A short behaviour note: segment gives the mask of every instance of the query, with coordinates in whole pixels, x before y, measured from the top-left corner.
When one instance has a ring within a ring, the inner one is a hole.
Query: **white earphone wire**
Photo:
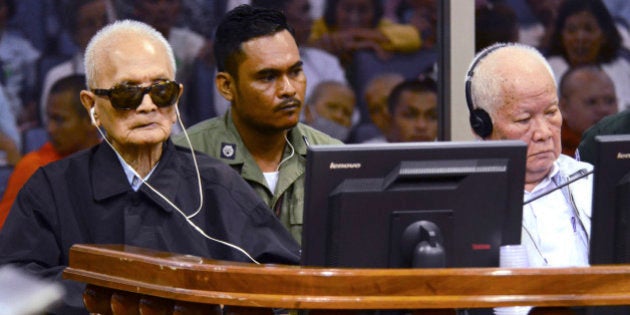
[[[175,105],[177,120],[182,129],[190,149],[197,176],[200,199],[200,203],[198,209],[190,215],[187,215],[178,207],[165,196],[147,182],[143,177],[139,175],[135,169],[127,164],[134,174],[136,176],[150,189],[167,203],[180,214],[181,214],[189,225],[203,236],[208,239],[232,248],[240,252],[255,264],[260,264],[257,260],[252,257],[246,250],[234,244],[210,236],[192,221],[191,219],[199,213],[203,207],[203,191],[199,168],[194,150],[185,128],[181,119],[177,105]],[[121,160],[124,161],[124,160],[112,144],[108,140],[104,133],[97,127],[98,132],[100,133],[104,140]],[[91,108],[90,115],[95,125],[96,125],[94,117],[94,107]]]

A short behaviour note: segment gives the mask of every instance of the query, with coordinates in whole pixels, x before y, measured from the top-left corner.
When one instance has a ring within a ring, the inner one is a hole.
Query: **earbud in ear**
[[[96,107],[92,106],[89,112],[90,117],[92,124],[96,127],[98,127],[98,125],[95,119],[95,108]]]

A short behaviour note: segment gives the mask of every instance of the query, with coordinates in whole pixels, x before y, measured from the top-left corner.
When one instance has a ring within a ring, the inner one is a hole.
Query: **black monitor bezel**
[[[525,164],[527,147],[524,142],[517,140],[501,140],[499,141],[460,141],[438,142],[394,143],[340,145],[322,145],[309,147],[307,155],[307,163],[305,183],[305,200],[303,216],[302,250],[302,264],[310,266],[325,266],[326,236],[329,232],[321,229],[329,219],[328,208],[328,194],[340,183],[324,170],[330,168],[330,161],[349,168],[339,173],[346,172],[348,176],[356,178],[378,176],[382,176],[384,171],[383,167],[390,168],[400,162],[403,156],[411,160],[442,159],[471,159],[506,158],[515,162],[510,166],[511,177],[515,183],[520,181],[520,185],[516,184],[517,189],[509,189],[509,199],[511,203],[506,216],[512,218],[513,223],[508,231],[501,231],[506,235],[504,244],[520,244]],[[363,166],[376,154],[380,154],[389,165],[379,165],[376,171],[366,171],[369,166]],[[358,166],[357,162],[362,165],[362,174],[352,168]]]

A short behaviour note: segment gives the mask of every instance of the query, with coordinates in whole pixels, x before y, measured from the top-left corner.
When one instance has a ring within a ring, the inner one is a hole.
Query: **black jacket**
[[[114,152],[105,142],[92,148],[39,169],[22,188],[0,234],[0,264],[15,263],[41,276],[60,280],[62,270],[68,263],[68,255],[71,245],[79,243],[104,244],[125,244],[159,250],[223,260],[250,261],[245,255],[225,245],[206,239],[189,224],[184,217],[146,185],[142,185],[137,192],[133,191]],[[203,209],[191,220],[210,236],[240,246],[260,262],[297,264],[299,260],[299,246],[263,202],[242,178],[228,166],[208,156],[197,154],[204,195]],[[199,206],[199,190],[195,169],[189,149],[180,148],[167,141],[160,161],[147,182],[189,216]],[[63,281],[70,293],[66,297],[66,304],[81,307],[82,286],[68,281]],[[59,312],[65,314],[71,312],[67,309]]]

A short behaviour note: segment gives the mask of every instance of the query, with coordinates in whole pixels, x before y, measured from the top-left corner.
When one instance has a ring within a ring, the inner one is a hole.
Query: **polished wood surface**
[[[124,306],[130,304],[147,309],[147,315],[158,305],[174,308],[184,302],[189,309],[205,305],[223,305],[237,309],[241,307],[303,309],[425,309],[480,308],[521,305],[546,306],[621,305],[630,303],[630,265],[602,266],[579,268],[537,268],[517,269],[483,268],[413,269],[369,269],[315,268],[279,265],[258,265],[211,260],[187,255],[159,252],[122,245],[76,245],[71,249],[69,266],[64,273],[65,278],[91,284],[86,291],[88,309],[104,308],[102,300],[89,298],[110,294],[111,305]],[[131,292],[122,299],[119,292]]]

